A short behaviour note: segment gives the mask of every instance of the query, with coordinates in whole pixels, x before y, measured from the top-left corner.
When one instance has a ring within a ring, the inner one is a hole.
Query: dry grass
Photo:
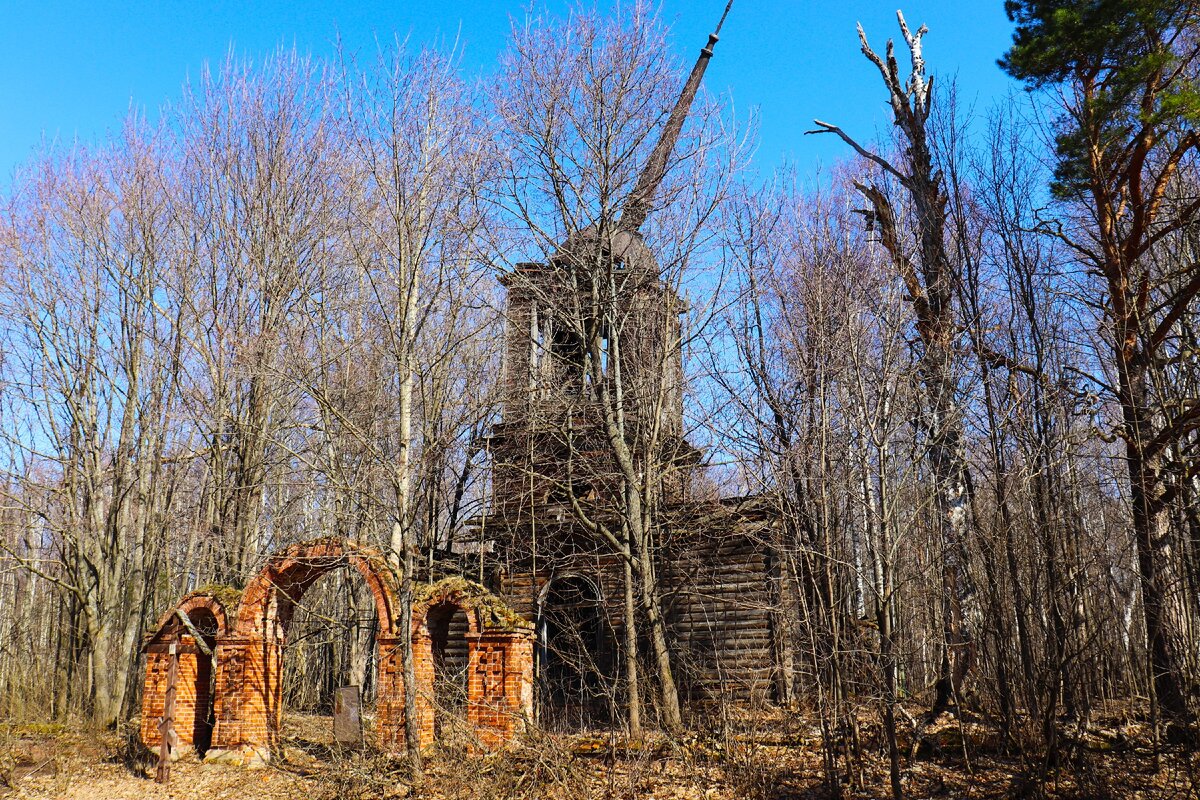
[[[631,743],[612,733],[574,736],[531,736],[505,752],[474,754],[465,741],[441,747],[427,755],[425,777],[418,783],[403,759],[336,748],[328,717],[291,715],[285,731],[283,756],[271,768],[258,771],[204,764],[189,756],[174,765],[171,785],[161,787],[152,781],[153,763],[133,745],[132,730],[91,735],[67,726],[0,726],[0,797],[129,800],[168,798],[201,800],[399,798],[498,800],[504,799],[669,798],[774,800],[831,797],[822,767],[819,729],[809,716],[776,712],[725,718],[720,730],[694,731],[677,740],[659,736]],[[992,726],[969,719],[945,721],[929,730],[923,756],[905,764],[904,785],[908,797],[982,798],[1042,796],[1056,798],[1200,798],[1200,755],[1179,747],[1161,751],[1156,765],[1144,725],[1116,718],[1076,736],[1070,763],[1035,785],[1029,779],[1030,763],[1007,749]],[[865,719],[861,731],[864,755],[859,775],[838,787],[844,797],[887,797],[886,760],[876,731]]]

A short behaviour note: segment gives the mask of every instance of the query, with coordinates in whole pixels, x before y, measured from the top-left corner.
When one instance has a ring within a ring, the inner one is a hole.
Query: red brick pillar
[[[140,726],[140,739],[147,748],[155,750],[161,742],[161,734],[158,730],[159,721],[164,713],[169,659],[167,642],[150,646],[146,652],[146,665],[142,701],[142,708]]]
[[[432,745],[435,739],[434,682],[434,662],[432,648],[432,640],[429,634],[419,630],[412,637],[414,672],[416,687],[416,702],[420,732],[420,743],[422,748]]]
[[[519,724],[513,729],[514,733],[523,730],[525,725],[532,724],[534,713],[534,637],[531,629],[513,633],[509,643],[508,669],[505,680],[505,692],[509,702],[509,707]]]
[[[282,644],[278,639],[256,638],[242,638],[223,641],[217,649],[216,718],[211,751],[206,759],[252,766],[261,765],[269,761],[271,749],[277,744],[282,714],[282,689],[280,677],[282,665]]]
[[[488,747],[497,747],[509,741],[522,730],[532,714],[533,682],[533,645],[531,637],[524,632],[486,631],[476,636],[468,637],[469,662],[468,683],[468,720],[482,743]]]
[[[377,719],[377,746],[385,752],[398,753],[405,751],[405,714],[403,656],[401,649],[401,640],[397,637],[378,637],[377,642],[379,665],[376,709]]]

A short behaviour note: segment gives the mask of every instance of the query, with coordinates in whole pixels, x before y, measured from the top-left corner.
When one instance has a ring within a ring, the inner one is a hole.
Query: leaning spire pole
[[[720,31],[734,1],[729,0],[714,32],[709,35],[707,44],[703,48],[664,127],[663,131],[646,165],[624,205],[619,227],[628,231],[637,231],[644,223],[652,207],[653,199],[665,175],[667,165],[679,138],[683,125],[719,38]]]

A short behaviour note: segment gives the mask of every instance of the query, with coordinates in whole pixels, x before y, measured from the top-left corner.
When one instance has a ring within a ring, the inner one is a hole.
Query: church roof
[[[657,261],[640,233],[622,228],[610,228],[602,235],[599,225],[593,224],[570,235],[551,258],[553,264],[565,266],[588,263],[598,255],[611,258],[629,270],[657,272]]]

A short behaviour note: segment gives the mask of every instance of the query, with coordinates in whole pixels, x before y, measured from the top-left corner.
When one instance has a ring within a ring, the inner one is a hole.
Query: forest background
[[[685,332],[688,438],[707,449],[711,495],[763,494],[780,514],[778,553],[804,587],[793,617],[801,646],[792,699],[818,714],[830,787],[863,779],[859,717],[877,714],[890,792],[899,797],[923,730],[944,711],[982,713],[1021,754],[1035,782],[1081,751],[1082,731],[1115,703],[1148,720],[1155,742],[1194,743],[1200,675],[1200,400],[1197,352],[1200,8],[1194,2],[1009,1],[997,68],[1032,91],[969,102],[939,67],[938,34],[882,22],[860,33],[865,76],[826,78],[843,96],[887,99],[886,127],[821,109],[789,134],[820,133],[848,156],[818,178],[794,164],[755,166],[760,119],[718,92],[705,95],[689,120],[644,233],[690,307]],[[242,584],[267,554],[318,534],[340,534],[409,556],[453,549],[488,499],[487,463],[477,444],[496,419],[504,302],[495,278],[605,215],[630,189],[677,94],[684,68],[654,7],[520,16],[488,80],[473,80],[455,43],[426,47],[412,39],[316,57],[288,47],[252,57],[234,53],[199,73],[160,115],[132,111],[104,142],[48,142],[12,174],[0,218],[0,488],[0,707],[9,719],[85,719],[103,727],[137,712],[139,637],[174,599],[203,584]],[[321,708],[328,689],[363,670],[364,589],[342,578],[323,589],[345,611],[291,661],[290,705]],[[820,58],[793,46],[786,60],[794,72],[824,73]],[[898,746],[907,719],[914,731],[911,755]]]

